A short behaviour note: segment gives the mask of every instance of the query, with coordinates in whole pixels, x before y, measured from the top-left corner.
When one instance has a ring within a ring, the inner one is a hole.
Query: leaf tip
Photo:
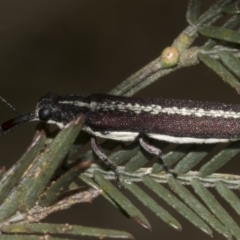
[[[136,216],[132,218],[143,227],[150,231],[152,231],[151,225],[147,223],[142,221],[138,216]]]

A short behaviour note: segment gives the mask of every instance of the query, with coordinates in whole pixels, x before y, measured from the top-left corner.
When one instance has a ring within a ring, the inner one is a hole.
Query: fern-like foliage
[[[177,179],[165,173],[161,164],[156,163],[150,168],[145,167],[146,163],[152,160],[152,156],[141,151],[136,142],[126,146],[121,143],[113,141],[104,141],[102,147],[112,161],[117,164],[125,191],[121,191],[110,182],[115,179],[114,174],[101,166],[91,163],[97,158],[91,150],[76,158],[72,157],[89,142],[89,136],[80,132],[84,117],[80,116],[76,120],[70,123],[58,134],[47,131],[45,126],[40,126],[32,143],[25,153],[13,167],[7,171],[1,168],[0,177],[0,222],[1,239],[39,239],[39,234],[48,239],[61,239],[53,234],[67,234],[71,236],[89,236],[133,239],[132,235],[126,232],[107,229],[100,229],[78,226],[40,223],[41,220],[53,212],[65,209],[76,203],[90,202],[101,195],[112,204],[145,228],[151,229],[151,225],[142,212],[125,196],[125,192],[129,191],[140,201],[163,221],[174,229],[181,230],[181,225],[177,218],[165,210],[158,202],[158,198],[162,199],[197,228],[212,237],[214,229],[228,239],[240,239],[240,229],[238,225],[207,188],[213,187],[239,215],[240,213],[240,200],[233,190],[240,188],[240,176],[216,173],[220,168],[240,152],[240,142],[235,142],[225,146],[219,151],[212,152],[216,145],[180,145],[163,155],[163,159],[178,175]],[[240,19],[239,0],[222,0],[217,2],[205,12],[201,13],[202,0],[190,0],[187,12],[187,18],[189,25],[174,41],[170,47],[164,49],[161,56],[127,79],[109,93],[113,94],[130,96],[165,75],[184,67],[198,64],[202,62],[217,74],[240,94],[240,69],[239,52],[240,35],[238,27]],[[194,41],[200,36],[206,37],[206,42],[200,47],[194,46]],[[138,185],[140,181],[156,195],[154,199],[142,188]],[[211,152],[211,158],[196,171],[192,171],[202,160],[207,158]],[[155,145],[163,150],[169,143],[153,141]],[[213,26],[220,19],[225,19],[228,17],[221,26]],[[83,184],[79,186],[73,180],[80,179]],[[185,185],[189,185],[195,193],[190,192]],[[114,151],[120,144],[121,150]]]

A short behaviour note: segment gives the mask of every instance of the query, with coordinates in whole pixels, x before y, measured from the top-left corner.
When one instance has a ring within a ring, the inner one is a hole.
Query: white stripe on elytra
[[[204,138],[184,137],[176,137],[167,135],[150,133],[145,135],[149,137],[149,138],[156,139],[161,141],[165,141],[173,143],[182,144],[202,144],[207,143],[205,144],[218,143],[225,143],[238,140],[239,139],[232,139],[212,138]],[[123,132],[119,131],[119,132],[114,131],[107,133],[102,133],[97,131],[93,131],[90,127],[85,127],[84,130],[85,131],[97,137],[121,141],[132,141],[136,139],[139,135],[139,133],[137,132]]]
[[[144,105],[127,103],[121,102],[111,101],[113,102],[105,102],[101,103],[95,102],[87,103],[79,101],[63,101],[59,103],[68,104],[70,104],[82,107],[88,107],[93,110],[101,110],[105,111],[112,110],[116,110],[124,112],[130,110],[138,114],[142,112],[147,112],[152,115],[155,115],[163,113],[172,114],[176,114],[184,116],[187,116],[192,115],[197,117],[201,117],[205,116],[212,117],[235,118],[240,118],[240,112],[229,111],[217,110],[206,110],[199,108],[187,108],[169,107],[165,107],[158,105],[153,104],[145,106]]]
[[[60,104],[66,104],[75,105],[81,107],[90,107],[89,103],[78,101],[59,101]]]
[[[165,141],[178,144],[202,144],[221,143],[225,143],[233,141],[237,141],[239,139],[230,139],[212,138],[203,138],[185,137],[175,137],[166,135],[158,134],[146,134],[149,138],[156,139],[161,141]]]
[[[122,141],[132,141],[134,140],[138,137],[139,133],[137,132],[116,132],[102,133],[97,131],[93,131],[90,127],[84,127],[83,130],[94,136],[103,138],[115,140]]]

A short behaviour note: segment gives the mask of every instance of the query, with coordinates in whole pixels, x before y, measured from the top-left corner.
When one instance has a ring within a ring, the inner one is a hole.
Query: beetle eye
[[[39,119],[43,121],[46,121],[50,119],[52,115],[52,112],[50,108],[42,108],[41,110],[40,108],[38,115],[39,115]]]

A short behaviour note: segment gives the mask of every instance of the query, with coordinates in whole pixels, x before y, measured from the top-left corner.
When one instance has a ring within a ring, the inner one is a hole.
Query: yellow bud
[[[178,52],[177,48],[170,46],[172,47],[168,47],[164,49],[161,55],[161,60],[160,60],[163,67],[167,68],[170,67],[177,65],[177,64],[179,61],[179,50]]]

